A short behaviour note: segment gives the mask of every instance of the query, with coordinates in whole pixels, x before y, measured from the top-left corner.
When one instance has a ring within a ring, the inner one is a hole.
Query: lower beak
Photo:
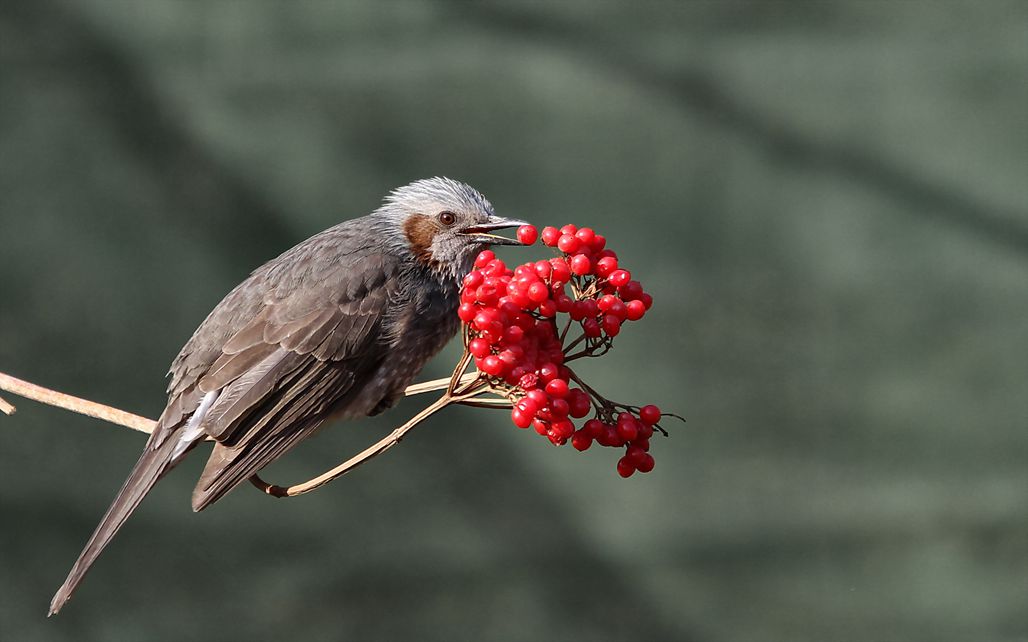
[[[478,242],[491,245],[522,245],[518,240],[505,237],[490,233],[497,230],[527,225],[525,221],[514,219],[509,219],[496,216],[491,216],[486,222],[463,229],[461,233],[468,235]]]

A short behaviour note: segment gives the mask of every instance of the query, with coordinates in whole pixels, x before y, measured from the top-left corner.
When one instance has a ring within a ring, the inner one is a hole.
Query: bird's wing
[[[398,265],[393,259],[378,253],[358,253],[349,258],[345,274],[334,274],[331,280],[295,287],[290,284],[269,291],[258,315],[224,341],[219,355],[188,389],[201,394],[218,390],[218,398],[204,416],[200,427],[217,443],[193,494],[193,510],[201,510],[314,432],[326,417],[348,406],[382,362],[387,348],[381,336],[383,318],[393,290]]]

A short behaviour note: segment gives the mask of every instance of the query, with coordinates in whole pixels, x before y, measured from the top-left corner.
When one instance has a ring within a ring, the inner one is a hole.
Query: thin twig
[[[293,497],[310,492],[342,476],[364,463],[389,449],[403,439],[406,433],[430,415],[449,404],[454,403],[456,398],[446,393],[437,400],[378,442],[332,469],[306,482],[288,487],[277,486],[264,481],[256,474],[250,477],[250,482],[256,487],[267,494],[277,497]]]
[[[480,399],[468,399],[457,403],[471,407],[485,408],[512,409],[512,402],[506,399],[494,399],[490,398]]]
[[[411,385],[406,388],[404,393],[407,397],[428,392],[446,389],[450,383],[453,377],[447,377]],[[459,385],[466,385],[475,380],[479,376],[475,373],[470,373],[462,376],[459,381]]]
[[[109,406],[62,393],[18,379],[0,372],[0,389],[39,402],[61,408],[145,433],[153,432],[155,424],[153,420]]]
[[[565,354],[569,353],[569,352],[583,341],[587,340],[587,336],[584,334],[582,334],[565,347],[564,350]],[[563,342],[563,336],[562,339]]]
[[[465,351],[451,376],[446,384],[439,384],[444,380],[438,380],[428,384],[447,388],[446,392],[438,399],[388,435],[368,448],[328,471],[303,483],[287,487],[270,484],[262,479],[256,474],[250,477],[251,484],[267,494],[277,497],[293,497],[310,492],[344,475],[399,443],[410,430],[436,412],[449,404],[486,405],[497,407],[495,402],[510,403],[505,399],[475,399],[482,394],[491,393],[503,396],[503,392],[495,388],[477,372],[473,373],[465,373],[471,364],[471,355]]]
[[[156,421],[109,406],[63,393],[4,374],[0,372],[0,389],[34,401],[64,409],[148,434],[152,432]],[[404,394],[410,396],[445,389],[451,382],[451,376],[426,382],[411,385],[405,389]],[[0,397],[0,412],[10,415],[15,413],[16,407]],[[459,384],[466,385],[476,379],[477,374],[467,374],[459,379]]]
[[[448,389],[444,395],[378,442],[329,471],[306,482],[286,488],[266,483],[255,475],[250,479],[251,483],[266,493],[278,497],[294,496],[307,493],[345,474],[354,468],[387,450],[400,441],[409,430],[435,412],[450,404],[470,402],[472,397],[492,390],[488,383],[480,378],[478,373],[465,373],[471,359],[463,358],[452,376],[412,385],[405,389],[405,395],[410,396],[441,389]],[[39,402],[96,418],[145,433],[153,432],[155,421],[125,411],[46,388],[0,373],[0,389]],[[14,406],[0,399],[0,410],[11,415],[15,410]],[[481,403],[486,404],[491,400],[481,399]],[[507,400],[492,400],[503,403]]]

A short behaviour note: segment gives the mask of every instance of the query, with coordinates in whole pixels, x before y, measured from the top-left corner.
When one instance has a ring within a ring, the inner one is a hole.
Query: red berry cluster
[[[478,254],[473,271],[464,278],[458,315],[465,326],[465,345],[478,370],[489,378],[492,388],[512,401],[511,419],[518,428],[532,428],[558,446],[570,440],[575,449],[583,452],[595,442],[602,446],[626,448],[625,454],[617,463],[617,472],[624,477],[652,470],[655,462],[649,451],[649,440],[662,416],[656,405],[638,407],[615,403],[600,396],[568,367],[568,362],[581,357],[605,354],[625,322],[641,319],[652,304],[652,298],[619,262],[615,252],[605,248],[606,239],[591,229],[567,225],[562,228],[545,227],[540,234],[544,244],[560,251],[553,259],[525,263],[511,270],[488,249]],[[522,226],[516,234],[523,245],[533,245],[540,236],[535,226]],[[577,429],[573,420],[586,418],[591,412],[594,416]],[[581,330],[577,337],[569,338],[571,328]]]

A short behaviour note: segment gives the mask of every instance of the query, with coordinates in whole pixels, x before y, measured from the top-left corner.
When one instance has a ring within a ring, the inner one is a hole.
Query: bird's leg
[[[449,391],[381,440],[330,470],[306,482],[288,487],[283,487],[267,483],[257,475],[250,476],[250,481],[254,486],[266,493],[276,497],[292,497],[312,491],[334,480],[389,449],[401,441],[412,428],[435,412],[452,403],[462,400],[461,396],[451,396]]]
[[[510,401],[506,399],[474,399],[479,395],[485,392],[506,396],[504,392],[494,388],[476,373],[464,374],[472,358],[465,352],[450,381],[449,389],[439,398],[381,440],[330,470],[301,484],[285,487],[269,484],[256,475],[250,476],[250,482],[256,487],[267,494],[277,497],[292,497],[312,491],[334,480],[389,449],[404,438],[406,434],[418,424],[439,410],[451,404],[477,405],[484,407],[510,407]]]

